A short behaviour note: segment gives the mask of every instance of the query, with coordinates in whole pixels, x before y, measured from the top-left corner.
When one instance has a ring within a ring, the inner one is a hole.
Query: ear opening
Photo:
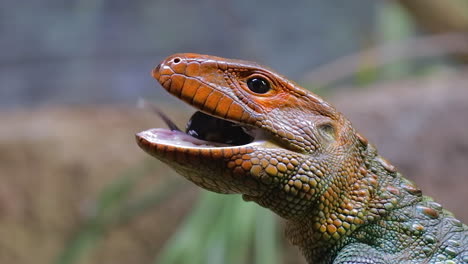
[[[336,140],[336,129],[335,125],[330,122],[326,122],[317,125],[317,128],[320,134],[326,139],[330,141],[332,141]]]

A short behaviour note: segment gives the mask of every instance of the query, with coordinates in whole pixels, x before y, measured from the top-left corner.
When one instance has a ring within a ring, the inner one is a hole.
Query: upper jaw
[[[210,82],[205,82],[196,77],[205,73],[227,68],[227,64],[215,57],[203,55],[186,53],[188,54],[176,54],[167,58],[153,70],[153,76],[168,92],[186,102],[201,111],[196,113],[188,123],[185,133],[181,131],[160,111],[156,111],[171,129],[150,129],[136,134],[138,144],[146,151],[154,154],[164,146],[174,148],[178,151],[190,149],[232,149],[258,145],[278,147],[272,133],[257,127],[254,119],[246,109],[234,98],[224,93],[230,90],[226,87],[226,91],[221,91],[212,84],[213,76],[209,75]],[[247,64],[242,61],[231,61],[237,64]],[[199,112],[202,117],[197,116]]]
[[[188,122],[184,133],[163,113],[155,108],[156,112],[166,123],[170,129],[155,128],[140,132],[136,136],[139,146],[148,152],[154,152],[164,146],[173,147],[178,151],[190,149],[233,149],[241,147],[249,147],[257,145],[271,146],[275,145],[273,135],[256,127],[252,123],[242,119],[247,112],[233,99],[217,90],[213,85],[200,80],[195,73],[205,71],[212,71],[214,67],[223,66],[212,57],[195,54],[176,54],[167,58],[153,70],[152,75],[168,92],[189,104],[198,110]],[[207,103],[214,92],[219,94],[216,105]],[[199,98],[204,94],[209,94],[202,105],[197,103]],[[190,91],[197,91],[191,96],[187,96]],[[197,84],[190,83],[191,80]]]

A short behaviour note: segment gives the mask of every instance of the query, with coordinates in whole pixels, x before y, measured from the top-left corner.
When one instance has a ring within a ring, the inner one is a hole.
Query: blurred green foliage
[[[238,195],[234,196],[221,195],[203,191],[199,201],[192,213],[182,227],[168,244],[160,256],[154,262],[158,264],[191,263],[214,263],[224,263],[228,264],[243,263],[279,263],[281,254],[278,245],[278,228],[276,221],[271,212],[264,209],[259,209],[257,205],[243,202]]]
[[[141,179],[157,168],[161,164],[152,160],[146,160],[139,166],[135,168],[131,168],[124,172],[119,178],[102,190],[94,205],[87,220],[78,231],[58,257],[55,263],[60,264],[66,264],[79,263],[81,258],[95,248],[100,240],[108,232],[113,228],[117,228],[118,226],[127,222],[149,210],[153,209],[183,187],[177,179],[164,184],[134,200],[128,198],[137,184]]]

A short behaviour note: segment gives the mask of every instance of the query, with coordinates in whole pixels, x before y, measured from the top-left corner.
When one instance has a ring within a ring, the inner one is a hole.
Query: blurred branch
[[[468,1],[464,0],[398,0],[399,3],[410,13],[417,23],[430,32],[439,34],[444,33],[452,33],[456,32],[468,34]],[[465,50],[464,52],[455,54],[458,58],[468,64],[468,51]]]
[[[362,68],[362,62],[366,61],[366,68],[376,68],[402,59],[440,56],[444,55],[460,53],[468,53],[468,34],[449,33],[446,34],[415,38],[400,42],[387,44],[346,56],[319,67],[306,74],[303,80],[317,86],[325,86],[337,81],[353,75]],[[365,58],[374,58],[371,62]]]
[[[424,27],[434,33],[455,32],[468,32],[468,4],[465,0],[465,3],[460,0],[446,0],[442,1],[438,0],[397,0],[416,20],[419,23]]]

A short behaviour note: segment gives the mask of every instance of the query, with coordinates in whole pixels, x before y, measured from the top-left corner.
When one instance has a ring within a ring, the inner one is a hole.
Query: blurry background
[[[300,254],[283,239],[281,222],[269,212],[253,204],[242,202],[239,196],[223,196],[202,191],[138,149],[134,141],[134,133],[145,129],[164,125],[152,112],[136,108],[138,97],[153,101],[183,127],[193,110],[162,91],[150,75],[151,69],[165,57],[175,52],[194,52],[256,61],[269,66],[328,99],[356,125],[400,171],[466,223],[468,219],[467,201],[468,173],[468,0],[345,1],[303,0],[288,3],[281,1],[232,1],[198,0],[157,1],[85,0],[64,1],[48,0],[28,2],[8,0],[1,3],[0,17],[0,263],[304,263]]]

